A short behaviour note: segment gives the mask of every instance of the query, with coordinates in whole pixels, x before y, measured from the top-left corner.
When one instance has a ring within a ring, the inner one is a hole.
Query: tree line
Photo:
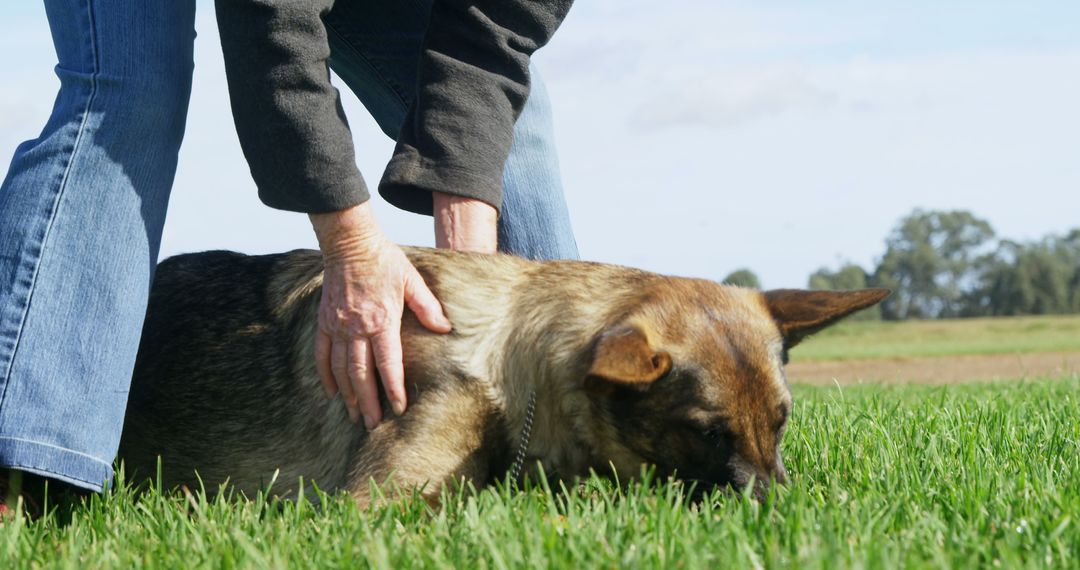
[[[1021,242],[998,237],[990,224],[967,211],[928,211],[917,209],[899,221],[885,240],[885,251],[873,268],[867,269],[853,263],[846,263],[834,269],[823,266],[808,278],[809,289],[854,289],[866,287],[888,287],[894,293],[879,305],[859,314],[854,318],[893,320],[1080,313],[1080,227],[1063,235],[1051,234],[1033,242]],[[744,286],[761,287],[756,275],[747,269],[741,269],[729,275],[723,282]]]

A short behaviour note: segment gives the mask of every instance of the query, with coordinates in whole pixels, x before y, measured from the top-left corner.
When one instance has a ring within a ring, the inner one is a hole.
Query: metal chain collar
[[[534,418],[537,395],[534,390],[530,396],[529,402],[527,406],[518,448],[515,459],[510,470],[511,480],[517,482],[523,468],[527,450],[530,439],[532,426]]]

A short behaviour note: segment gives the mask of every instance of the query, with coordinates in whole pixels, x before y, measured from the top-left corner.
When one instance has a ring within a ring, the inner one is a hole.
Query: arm
[[[310,213],[323,213],[342,210],[368,200],[368,192],[355,163],[353,144],[338,92],[331,84],[327,64],[330,51],[322,16],[332,8],[333,0],[311,0],[288,2],[268,0],[217,0],[216,10],[234,119],[240,142],[262,201],[273,208]]]
[[[322,17],[332,4],[331,0],[280,2],[269,0],[219,0],[216,5],[234,119],[240,141],[263,202],[272,207],[309,213],[325,261],[314,353],[317,371],[329,395],[340,392],[354,422],[362,416],[370,429],[381,420],[375,370],[379,371],[388,398],[397,414],[406,408],[400,334],[402,313],[406,304],[426,327],[436,332],[448,332],[451,327],[437,301],[399,247],[388,241],[371,214],[366,188],[355,165],[351,137],[336,90],[330,85],[327,63],[329,49]]]
[[[501,206],[503,168],[511,146],[513,126],[524,105],[529,91],[529,61],[533,52],[548,42],[568,11],[572,0],[435,0],[421,57],[417,96],[399,135],[397,147],[380,184],[380,192],[394,205],[416,212],[431,214],[433,209],[432,193],[443,193],[481,201],[496,209]]]

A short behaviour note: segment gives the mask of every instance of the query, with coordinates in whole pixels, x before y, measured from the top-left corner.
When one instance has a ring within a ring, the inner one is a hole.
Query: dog
[[[421,248],[404,249],[442,305],[454,328],[448,335],[429,332],[406,310],[401,329],[409,410],[395,418],[382,394],[387,420],[370,431],[351,422],[341,398],[327,398],[316,372],[313,353],[322,278],[322,255],[309,249],[258,257],[216,251],[176,256],[161,262],[154,282],[131,389],[119,455],[129,474],[161,478],[161,485],[213,488],[222,483],[250,495],[279,480],[289,493],[300,477],[326,491],[347,491],[362,505],[374,501],[371,482],[436,503],[445,486],[466,481],[480,488],[508,476],[575,478],[594,472],[628,481],[648,466],[659,476],[695,482],[701,488],[727,487],[763,496],[769,484],[788,480],[779,447],[793,404],[784,372],[788,351],[806,336],[885,298],[887,289],[835,292],[791,290],[761,291],[599,263],[572,261],[534,262],[502,254],[482,255]]]

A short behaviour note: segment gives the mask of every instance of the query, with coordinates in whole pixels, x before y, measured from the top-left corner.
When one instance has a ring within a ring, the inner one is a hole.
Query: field
[[[1054,316],[889,322],[879,321],[865,321],[847,322],[823,331],[792,352],[793,361],[851,360],[891,358],[907,358],[1061,352],[1080,352],[1080,316]]]
[[[148,492],[137,497],[127,486],[43,520],[0,524],[0,567],[217,567],[279,568],[368,567],[748,568],[759,567],[834,568],[1080,567],[1080,376],[1068,372],[988,383],[853,385],[794,386],[796,405],[783,447],[792,482],[763,504],[741,497],[716,494],[701,503],[689,503],[680,485],[658,480],[623,488],[595,479],[569,489],[552,489],[543,482],[523,492],[497,490],[449,495],[445,507],[435,512],[418,503],[360,512],[344,497],[322,496],[318,504],[272,500],[206,500],[202,494]],[[793,350],[794,363],[837,362],[845,347],[862,360],[1044,352],[1067,353],[1080,347],[1080,319],[1013,319],[976,322],[882,324],[854,323]]]

